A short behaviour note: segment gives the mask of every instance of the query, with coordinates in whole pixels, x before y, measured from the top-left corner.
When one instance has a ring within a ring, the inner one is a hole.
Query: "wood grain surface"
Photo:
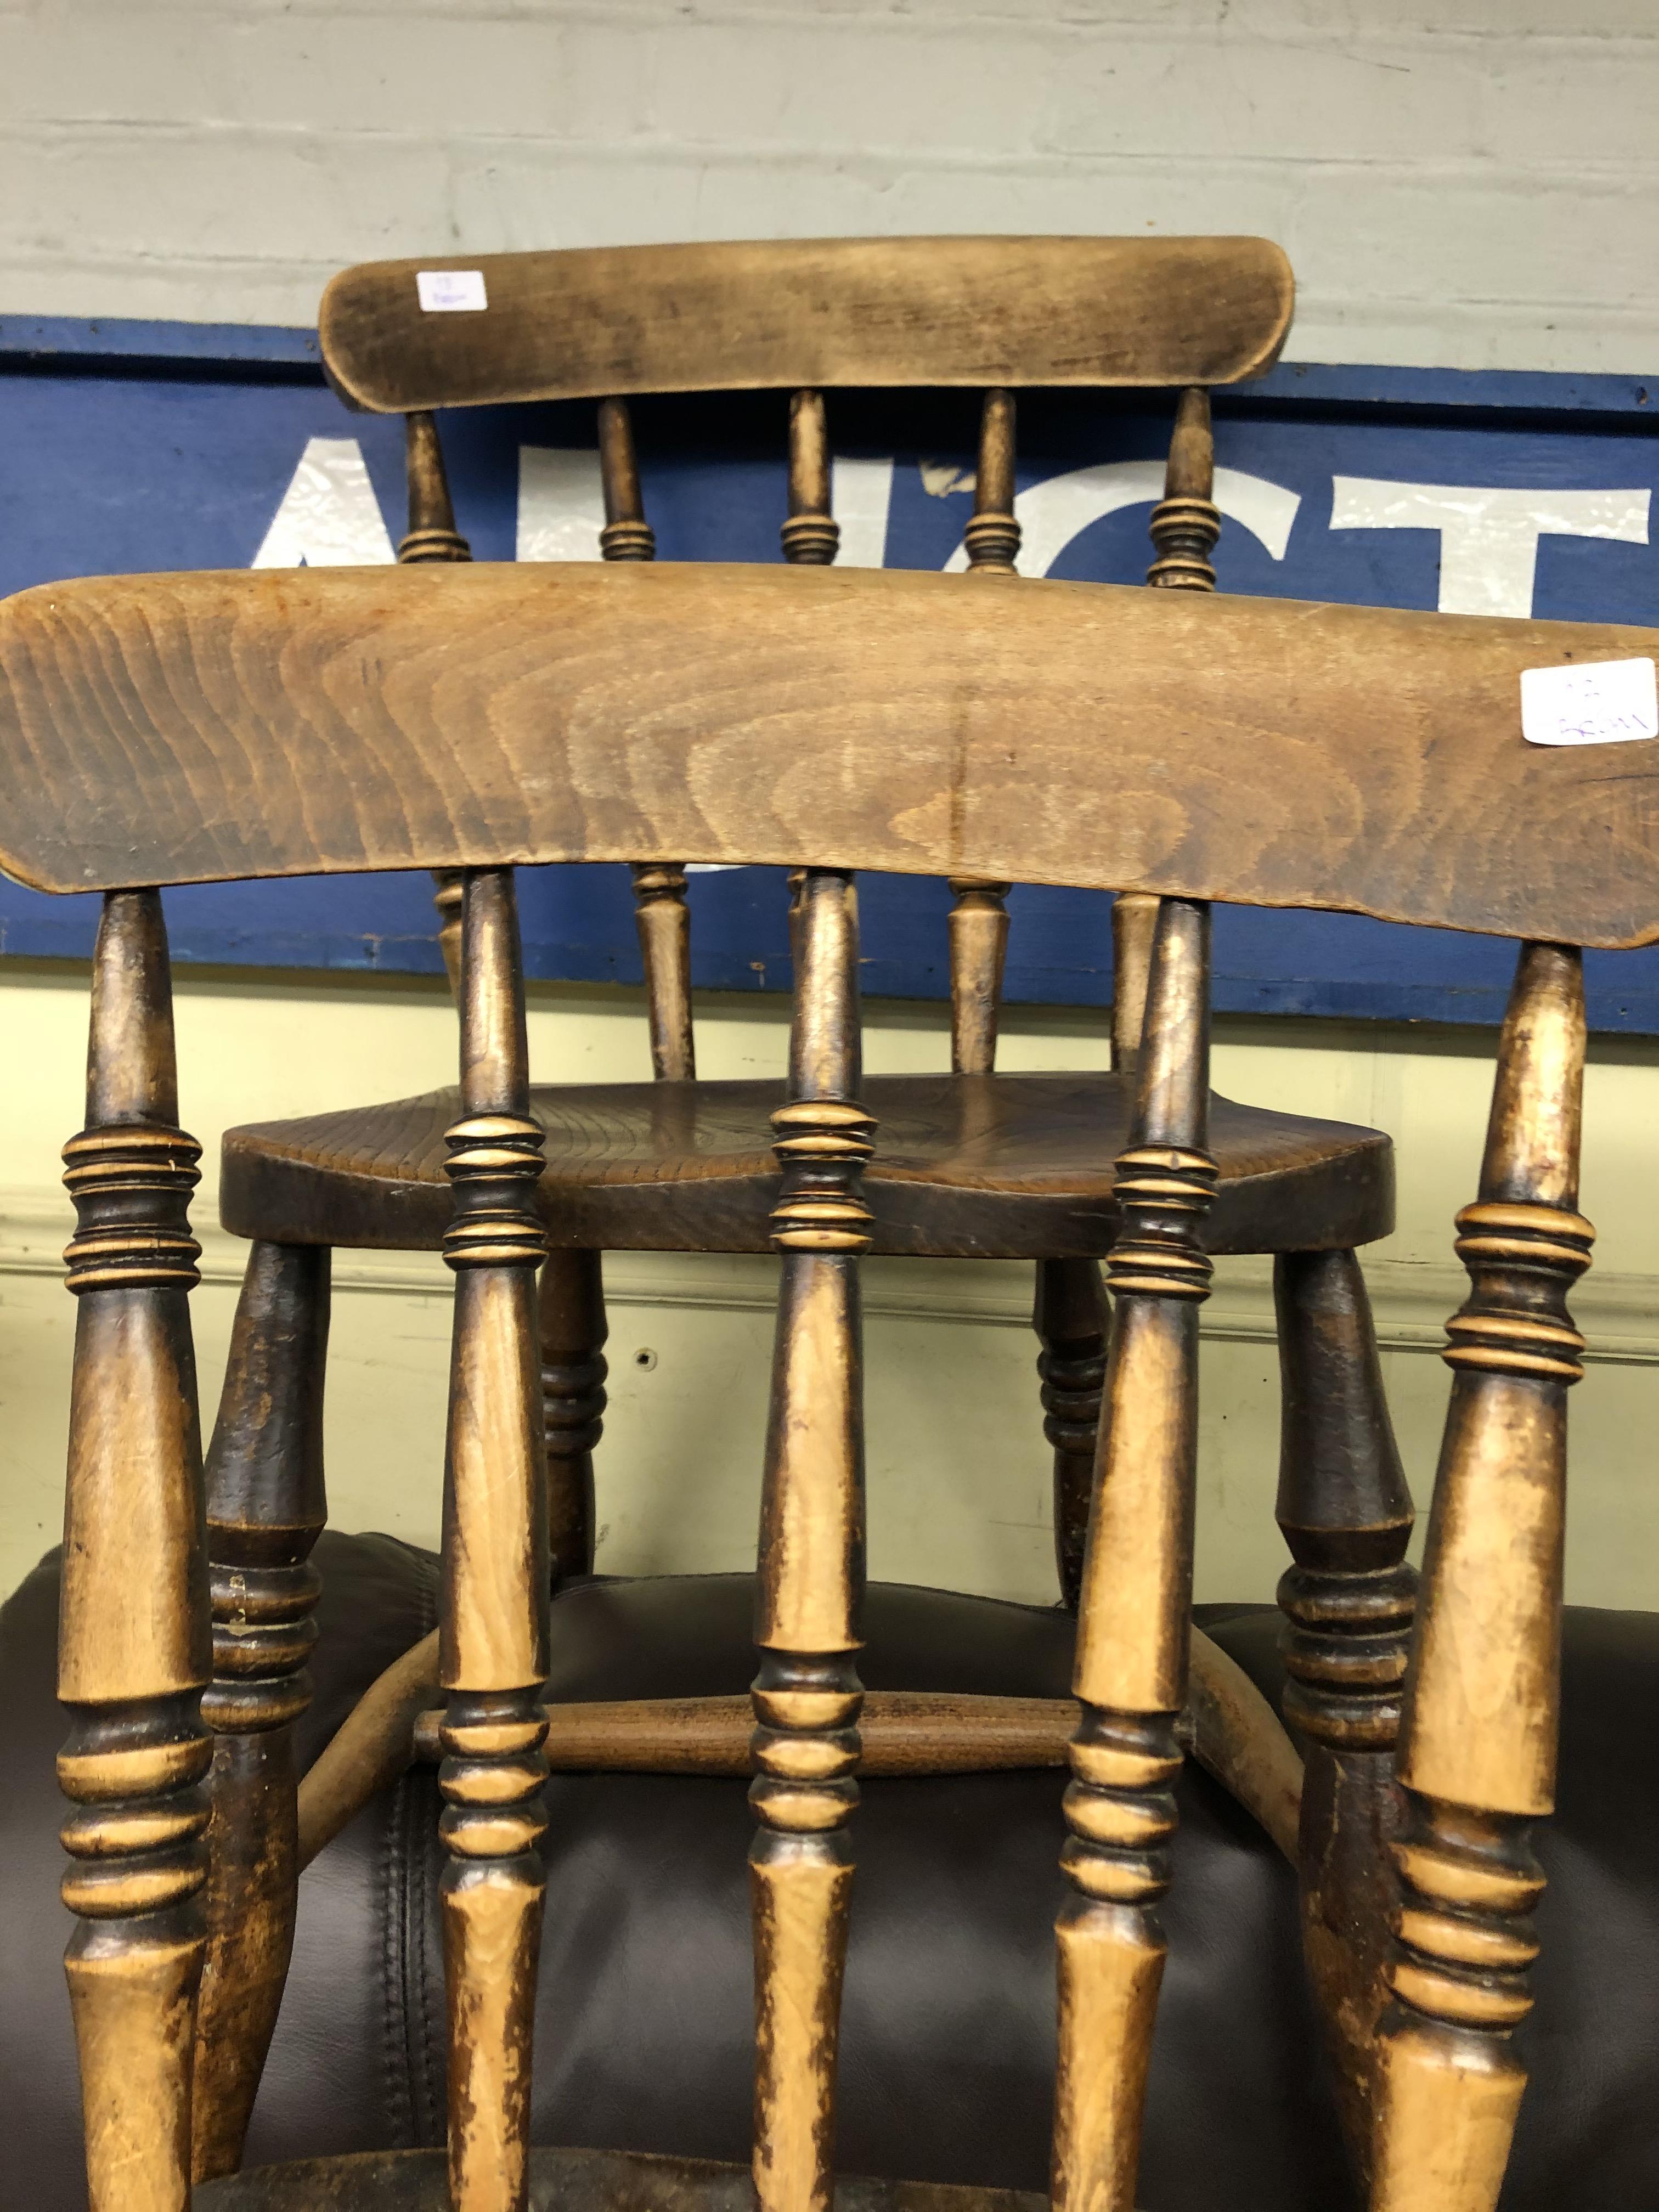
[[[882,1138],[865,1176],[875,1253],[899,1256],[1100,1257],[1115,1237],[1114,1157],[1125,1143],[1132,1097],[1124,1079],[1104,1073],[870,1077],[864,1090]],[[777,1170],[768,1148],[770,1115],[783,1101],[783,1085],[757,1080],[673,1085],[535,1086],[531,1110],[548,1132],[540,1202],[549,1231],[564,1249],[765,1252]],[[223,1224],[240,1236],[372,1249],[438,1249],[448,1220],[443,1135],[459,1109],[456,1092],[439,1091],[405,1101],[234,1129],[225,1138],[221,1195]],[[1394,1170],[1389,1139],[1376,1131],[1268,1112],[1214,1097],[1211,1131],[1222,1179],[1204,1239],[1215,1253],[1340,1248],[1388,1235],[1394,1220]]]
[[[1062,1768],[1079,1717],[1076,1701],[976,1693],[866,1692],[860,1713],[860,1779]],[[750,1697],[697,1697],[550,1704],[543,1751],[550,1771],[748,1778],[751,1771],[752,1711]],[[307,1866],[367,1803],[417,1760],[435,1763],[441,1756],[441,1709],[427,1702],[437,1694],[437,1635],[435,1631],[387,1668],[349,1714],[305,1777],[299,1793],[299,1859]],[[1193,1755],[1257,1820],[1295,1864],[1303,1765],[1273,1708],[1234,1661],[1195,1626],[1190,1638],[1188,1708],[1178,1734]]]
[[[1373,2212],[1491,2212],[1498,2202],[1528,2069],[1512,2033],[1528,2015],[1544,1872],[1531,1848],[1531,1821],[1553,1809],[1558,1747],[1568,1390],[1582,1376],[1583,1345],[1565,1300],[1589,1264],[1595,1231],[1577,1210],[1585,1022],[1581,959],[1576,949],[1523,944],[1502,1035],[1478,1200],[1457,1215],[1457,1253],[1471,1275],[1470,1297],[1449,1322],[1445,1358],[1455,1375],[1433,1496],[1415,1636],[1406,1679],[1396,1762],[1404,1815],[1393,1852],[1401,1881],[1373,2087]]]
[[[199,1711],[212,1668],[202,1462],[187,1294],[198,1279],[187,1209],[200,1148],[176,1124],[178,1101],[167,945],[159,896],[141,891],[106,897],[94,956],[85,1127],[65,1147],[66,1177],[78,1224],[64,1259],[78,1306],[70,1411],[58,1689],[70,1723],[57,1771],[70,1807],[60,1835],[69,1858],[61,1895],[76,1920],[64,1960],[80,2070],[88,2212],[186,2212],[190,2203],[191,2064],[196,2002],[204,1956],[210,1741]]]
[[[323,1409],[331,1297],[328,1249],[256,1243],[248,1258],[205,1475],[215,1674],[201,1709],[214,1737],[206,1905],[209,1941],[198,2008],[192,2098],[193,2173],[198,2180],[235,2170],[282,2000],[297,1912],[296,1723],[310,1702],[309,1657],[318,1633],[313,1614],[322,1582],[309,1556],[326,1522]]]
[[[987,592],[928,574],[648,564],[474,565],[83,580],[22,592],[0,609],[0,770],[9,794],[0,855],[9,872],[49,890],[383,868],[656,857],[887,869],[1328,908],[1480,931],[1618,946],[1659,937],[1659,740],[1586,749],[1530,747],[1520,736],[1519,673],[1529,666],[1659,653],[1659,630],[1435,615],[1025,580]]]
[[[382,412],[501,402],[675,392],[842,387],[1221,384],[1265,371],[1277,357],[1289,327],[1294,291],[1289,264],[1277,245],[1251,237],[1139,239],[1036,236],[860,239],[685,244],[404,260],[362,264],[336,276],[324,294],[319,325],[325,369],[348,404]],[[420,269],[479,270],[489,303],[483,312],[427,313],[420,307],[416,277]]]
[[[1056,1921],[1059,2042],[1051,2191],[1055,2212],[1133,2212],[1147,2072],[1167,1946],[1157,1907],[1170,1882],[1176,1809],[1171,1788],[1182,1758],[1176,1729],[1187,1694],[1197,1442],[1198,1306],[1207,1295],[1212,1267],[1198,1235],[1217,1180],[1207,1143],[1210,913],[1200,902],[1164,900],[1155,934],[1129,1142],[1117,1162],[1121,1225],[1105,1269],[1113,1315],[1072,1680],[1080,1709],[1064,1808],[1067,1833],[1060,1858],[1069,1889]]]

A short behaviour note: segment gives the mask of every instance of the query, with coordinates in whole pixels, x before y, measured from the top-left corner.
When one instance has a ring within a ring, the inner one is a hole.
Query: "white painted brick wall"
[[[690,237],[925,230],[1262,231],[1286,246],[1300,281],[1296,358],[1654,372],[1659,365],[1659,0],[0,0],[0,311],[307,322],[333,268],[372,255]]]

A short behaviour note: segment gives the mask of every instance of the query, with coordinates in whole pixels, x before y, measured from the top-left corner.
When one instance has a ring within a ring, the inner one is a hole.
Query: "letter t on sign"
[[[1333,483],[1332,529],[1411,529],[1438,531],[1441,539],[1439,611],[1525,617],[1532,613],[1538,541],[1541,535],[1566,535],[1648,544],[1649,489],[1543,489],[1435,485],[1337,476]]]

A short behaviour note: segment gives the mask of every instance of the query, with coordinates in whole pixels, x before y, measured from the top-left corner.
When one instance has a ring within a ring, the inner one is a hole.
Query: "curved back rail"
[[[323,295],[319,328],[329,374],[347,403],[376,412],[402,412],[482,404],[708,391],[891,386],[1180,386],[1231,382],[1270,368],[1289,328],[1291,272],[1280,248],[1255,238],[920,237],[715,243],[586,249],[366,264],[337,275]],[[416,281],[422,269],[478,271],[488,303],[483,312],[423,313]]]
[[[71,1987],[82,2072],[92,2212],[189,2204],[191,2027],[202,1974],[209,1611],[187,1292],[196,1278],[186,1212],[198,1150],[178,1126],[161,884],[426,866],[462,871],[462,1117],[449,1134],[456,1316],[445,1512],[443,1911],[449,2010],[451,2201],[459,2212],[524,2212],[532,1990],[539,1935],[547,1546],[533,1309],[541,1129],[530,1115],[512,866],[678,850],[711,861],[799,861],[797,994],[773,1237],[783,1261],[761,1532],[752,1869],[757,1971],[756,2191],[763,2212],[830,2212],[837,2027],[858,1789],[863,1503],[857,1262],[871,1240],[860,1174],[879,1134],[860,1102],[854,870],[861,866],[1131,888],[1158,901],[1129,1142],[1121,1156],[1097,1506],[1083,1573],[1059,1947],[1060,2045],[1053,2194],[1078,2212],[1133,2212],[1145,2075],[1158,1996],[1191,1588],[1198,1307],[1206,1292],[1209,901],[1322,907],[1522,938],[1477,1200],[1457,1218],[1472,1295],[1449,1327],[1453,1382],[1400,1739],[1401,1905],[1370,2082],[1374,2212],[1493,2212],[1524,2079],[1511,2033],[1528,2012],[1540,1873],[1527,1832],[1553,1801],[1567,1392],[1583,1351],[1565,1303],[1594,1235],[1577,1210],[1583,1015],[1579,949],[1659,939],[1659,739],[1584,750],[1528,746],[1519,726],[1524,669],[1659,653],[1659,632],[1031,583],[985,621],[981,598],[939,576],[712,569],[462,568],[441,580],[419,568],[85,580],[26,592],[0,606],[0,771],[12,796],[0,861],[46,890],[103,890],[85,1128],[66,1150],[80,1224],[68,1259],[79,1310],[63,1606]],[[282,1636],[309,1607],[302,1565],[321,1493],[271,1547],[250,1536],[249,1605]]]
[[[420,568],[87,579],[25,591],[0,607],[0,763],[9,793],[0,865],[35,887],[58,892],[306,873],[613,860],[672,848],[696,860],[951,873],[1354,913],[1452,928],[1617,948],[1659,938],[1655,853],[1659,744],[1538,748],[1521,738],[1518,679],[1525,668],[1659,653],[1659,632],[1028,580],[988,618],[981,595],[934,574],[696,567],[471,564],[439,577]]]

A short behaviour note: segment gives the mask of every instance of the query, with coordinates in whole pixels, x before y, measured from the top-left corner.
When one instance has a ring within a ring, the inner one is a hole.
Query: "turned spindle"
[[[1107,1361],[1108,1305],[1097,1262],[1090,1257],[1042,1261],[1037,1265],[1032,1325],[1042,1347],[1037,1362],[1046,1438],[1054,1451],[1054,1517],[1056,1567],[1063,1605],[1074,1613],[1079,1602],[1089,1512]]]
[[[820,392],[802,389],[791,395],[789,414],[787,514],[780,533],[785,561],[796,565],[829,565],[835,561],[839,544],[839,530],[831,513],[831,465],[824,401]]]
[[[1194,386],[1182,392],[1166,466],[1164,497],[1153,509],[1149,529],[1158,556],[1147,572],[1148,584],[1168,588],[1213,591],[1217,577],[1209,558],[1219,533],[1220,515],[1213,502],[1213,444],[1209,395],[1203,388]]]
[[[1405,1559],[1414,1515],[1393,1435],[1363,1274],[1352,1251],[1281,1254],[1275,1262],[1275,1297],[1281,1377],[1281,1445],[1277,1518],[1293,1560],[1277,1591],[1285,1617],[1286,1718],[1306,1747],[1298,1857],[1304,1949],[1333,2055],[1345,2129],[1359,2166],[1368,2168],[1371,2077],[1396,1887],[1391,1850],[1398,1823],[1393,1765],[1417,1577]]]
[[[1176,1812],[1171,1787],[1182,1763],[1176,1728],[1186,1696],[1196,1443],[1198,1315],[1212,1273],[1200,1234],[1218,1176],[1207,1148],[1209,908],[1198,902],[1167,898],[1159,913],[1130,1144],[1116,1164],[1120,1228],[1107,1263],[1112,1331],[1073,1683],[1081,1707],[1064,1808],[1068,1834],[1061,1861],[1072,1893],[1057,1921],[1060,2043],[1052,2189],[1060,2212],[1133,2212],[1147,2065],[1166,1947],[1155,1907],[1168,1885]]]
[[[471,561],[470,543],[458,532],[441,441],[433,413],[416,410],[404,417],[408,527],[397,551],[400,566]],[[440,919],[440,944],[452,993],[459,988],[461,890],[459,872],[453,870],[434,871],[434,902]]]
[[[847,1824],[857,1801],[861,1688],[855,1666],[864,1572],[863,1449],[858,1259],[870,1246],[872,1217],[859,1189],[862,1166],[872,1151],[874,1123],[860,1103],[856,895],[846,874],[809,869],[802,884],[787,1102],[772,1117],[782,1179],[771,1223],[782,1264],[760,1533],[751,1802],[760,1826],[750,1855],[757,2003],[754,2182],[761,2212],[829,2212],[833,2191],[835,2082],[852,1861]]]
[[[280,2004],[294,1935],[299,1873],[295,1723],[310,1701],[309,1662],[321,1581],[309,1557],[327,1519],[323,1455],[323,1395],[330,1310],[330,1253],[327,1248],[255,1243],[249,1255],[206,1474],[214,1668],[202,1711],[214,1735],[206,1960],[198,2004],[193,2108],[194,2173],[198,2180],[235,2171]]]
[[[648,1028],[653,1077],[659,1080],[690,1081],[696,1074],[691,992],[690,922],[684,867],[679,861],[662,860],[631,864],[636,927],[646,984]],[[599,460],[605,522],[600,532],[601,555],[606,562],[647,562],[655,559],[655,536],[645,518],[630,411],[623,399],[603,400],[599,410]]]
[[[1207,557],[1218,535],[1221,517],[1213,505],[1213,444],[1208,392],[1195,387],[1183,392],[1179,401],[1166,465],[1164,496],[1153,509],[1149,527],[1158,557],[1148,568],[1146,581],[1155,587],[1213,591],[1217,578]],[[1133,1067],[1140,1035],[1158,901],[1146,894],[1123,893],[1113,902],[1114,975],[1112,1066],[1127,1072]]]
[[[1570,1288],[1588,1267],[1594,1230],[1577,1210],[1585,1017],[1577,948],[1531,942],[1522,948],[1503,1032],[1478,1200],[1458,1214],[1456,1249],[1471,1278],[1471,1296],[1447,1325],[1453,1386],[1431,1510],[1417,1626],[1406,1683],[1396,1766],[1407,1802],[1395,1851],[1402,1887],[1376,2071],[1372,2203],[1377,2212],[1493,2212],[1526,2076],[1511,2036],[1532,2007],[1528,1973],[1539,1946],[1532,1917],[1544,1880],[1529,1844],[1530,1824],[1553,1809],[1557,1749],[1567,1391],[1581,1376],[1583,1345],[1566,1307]]]
[[[72,1863],[63,1880],[63,1899],[77,1919],[65,1962],[80,2066],[90,2212],[185,2212],[190,2196],[191,2063],[197,1997],[203,1963],[211,1743],[199,1707],[212,1668],[202,1467],[188,1296],[198,1279],[187,1210],[201,1148],[179,1127],[169,968],[160,894],[137,890],[106,894],[94,957],[86,1124],[63,1155],[78,1225],[66,1252],[67,1286],[77,1301],[60,1620],[58,1690],[72,1722],[57,1771],[73,1808],[61,1833]]]
[[[603,1351],[608,1331],[603,1290],[602,1256],[598,1251],[554,1249],[542,1271],[538,1304],[544,1432],[548,1468],[550,1570],[553,1584],[592,1571],[596,1534],[592,1455],[602,1434],[608,1369]]]
[[[542,1684],[546,1674],[549,1587],[546,1468],[537,1342],[536,1276],[547,1247],[535,1200],[542,1167],[544,1133],[530,1115],[524,1003],[513,878],[507,869],[465,872],[461,1005],[461,1118],[446,1135],[454,1208],[443,1253],[456,1278],[444,1511],[440,1680],[447,1695],[441,1729],[442,1832],[447,1855],[441,1885],[448,2033],[448,2149],[452,2212],[525,2212],[535,1984],[545,1882],[538,1844],[544,1829]]]
[[[994,1070],[1009,927],[1005,902],[1012,885],[1005,881],[958,876],[948,878],[953,902],[948,922],[951,996],[951,1066],[957,1073],[990,1074]],[[974,509],[964,534],[969,573],[1012,575],[1021,535],[1013,514],[1015,473],[1015,400],[1012,392],[994,389],[986,394],[982,407]]]
[[[605,520],[600,534],[601,557],[607,562],[650,562],[655,558],[655,536],[645,518],[630,411],[625,400],[612,398],[601,401],[598,410],[599,446]]]

